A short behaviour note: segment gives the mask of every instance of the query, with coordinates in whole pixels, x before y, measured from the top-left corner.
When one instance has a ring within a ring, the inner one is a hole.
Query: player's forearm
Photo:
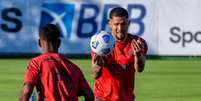
[[[33,89],[34,88],[30,85],[27,85],[25,84],[22,89],[20,93],[19,101],[29,101],[29,99],[32,93]]]
[[[102,67],[99,66],[95,64],[92,65],[92,71],[91,69],[92,75],[92,76],[94,79],[98,79],[101,75],[102,73]]]
[[[101,73],[99,72],[95,73],[92,73],[92,76],[94,79],[98,79],[101,75]]]
[[[146,57],[142,55],[138,56],[135,56],[135,60],[134,65],[137,71],[139,72],[143,72],[144,70],[145,65],[145,61]]]

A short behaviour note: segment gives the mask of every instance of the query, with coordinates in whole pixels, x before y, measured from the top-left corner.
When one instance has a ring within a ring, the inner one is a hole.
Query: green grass
[[[199,101],[201,98],[201,60],[197,59],[197,60],[190,59],[174,60],[169,59],[167,60],[148,60],[146,63],[146,67],[144,72],[142,73],[137,73],[136,84],[136,93],[137,101]],[[28,59],[0,59],[0,101],[17,101],[18,99],[19,92],[22,86],[22,83],[24,72],[28,63]],[[86,78],[89,82],[91,86],[92,88],[93,86],[94,81],[91,76],[90,71],[91,64],[90,59],[73,59],[71,60],[79,66],[80,66]]]

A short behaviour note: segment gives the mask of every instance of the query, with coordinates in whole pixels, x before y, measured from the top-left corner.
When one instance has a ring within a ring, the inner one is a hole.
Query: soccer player
[[[43,53],[40,55],[30,60],[30,62],[27,68],[24,80],[24,84],[21,91],[20,96],[20,101],[28,101],[33,90],[33,89],[35,85],[38,93],[39,101],[78,101],[78,96],[84,96],[86,101],[93,101],[94,99],[93,93],[90,87],[84,77],[80,69],[74,64],[67,59],[62,55],[58,53],[58,49],[60,45],[61,41],[60,40],[60,33],[56,25],[50,24],[46,25],[40,29],[39,36],[39,45],[42,49]]]
[[[95,79],[94,90],[95,100],[98,101],[134,101],[135,99],[134,89],[135,85],[134,86],[136,70],[138,72],[143,72],[145,65],[146,56],[148,48],[146,43],[145,40],[140,37],[136,35],[132,35],[128,33],[128,29],[130,22],[128,18],[128,11],[121,7],[116,7],[111,10],[109,16],[110,17],[109,22],[109,27],[111,28],[112,34],[116,40],[114,49],[111,54],[109,54],[105,56],[99,56],[93,52],[91,50],[92,64],[92,75]]]

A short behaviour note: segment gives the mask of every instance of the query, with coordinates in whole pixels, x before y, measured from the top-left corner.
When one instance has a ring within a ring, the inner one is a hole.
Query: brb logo
[[[82,38],[88,38],[92,36],[95,33],[100,30],[106,30],[107,28],[108,16],[110,9],[121,5],[113,4],[105,4],[102,9],[99,5],[91,4],[82,4],[78,5],[73,4],[53,3],[44,3],[42,7],[42,15],[40,27],[41,26],[45,25],[43,24],[51,23],[56,24],[60,29],[62,33],[62,37],[67,38],[71,38],[73,31],[75,31],[77,37]],[[129,4],[128,3],[127,8],[129,15],[130,21],[130,25],[134,25],[138,26],[138,30],[131,34],[143,35],[145,28],[145,26],[143,20],[145,17],[146,13],[146,9],[144,5],[140,4]],[[75,19],[75,14],[77,14],[79,18]],[[137,11],[137,16],[133,16]],[[75,9],[79,7],[79,10]],[[93,13],[89,13],[90,10]],[[131,30],[135,30],[137,29],[133,29]],[[78,7],[75,6],[80,6]]]
[[[57,24],[55,25],[59,26],[60,30],[62,34],[62,35],[60,36],[65,37],[69,38],[72,32],[71,33],[72,29],[72,24],[73,18],[75,11],[75,6],[71,4],[43,4],[42,9],[42,15],[41,22],[40,26],[43,26],[48,23]]]

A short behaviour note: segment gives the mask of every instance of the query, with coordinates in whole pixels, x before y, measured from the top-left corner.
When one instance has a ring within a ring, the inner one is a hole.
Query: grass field
[[[146,67],[145,71],[141,74],[137,73],[136,84],[136,91],[137,101],[200,101],[201,99],[201,60],[197,59],[196,60],[190,59],[170,60],[172,59],[164,60],[155,60],[157,59],[151,60],[149,59],[146,63]],[[0,59],[0,101],[17,101],[20,89],[22,87],[22,83],[24,72],[28,63],[28,59]],[[80,66],[91,86],[92,88],[94,80],[92,78],[90,74],[90,60],[88,59],[72,59],[73,62]]]

